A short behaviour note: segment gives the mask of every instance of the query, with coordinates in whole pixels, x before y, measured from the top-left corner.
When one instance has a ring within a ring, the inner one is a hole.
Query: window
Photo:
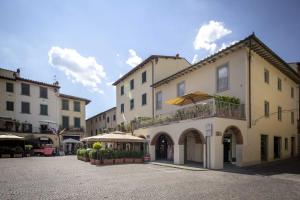
[[[285,138],[285,150],[288,150],[288,138]]]
[[[74,101],[74,111],[79,112],[80,112],[80,102],[78,101]]]
[[[14,91],[14,84],[9,82],[6,82],[6,92],[10,92],[13,93]]]
[[[80,118],[78,117],[74,117],[74,127],[76,128],[80,128],[81,127]]]
[[[69,110],[69,100],[65,99],[62,99],[62,110]]]
[[[116,115],[113,115],[113,121],[116,121]]]
[[[43,87],[40,87],[40,98],[48,98],[48,92],[47,88]]]
[[[217,92],[222,92],[229,89],[229,69],[227,64],[226,64],[222,66],[217,69]]]
[[[111,118],[107,117],[107,123],[109,123],[110,119]]]
[[[291,98],[294,98],[294,89],[295,88],[291,87]]]
[[[134,79],[130,80],[130,90],[133,90],[134,88]]]
[[[121,95],[121,96],[124,95],[124,85],[122,85],[120,89]]]
[[[291,124],[294,124],[294,112],[291,112]]]
[[[145,70],[142,74],[142,84],[146,82],[147,80],[147,74]]]
[[[264,82],[269,84],[269,72],[266,68],[264,71]]]
[[[24,95],[30,96],[30,85],[29,84],[21,83],[21,94]]]
[[[147,94],[145,92],[142,96],[142,106],[147,104]]]
[[[282,81],[279,77],[278,80],[278,85],[277,83],[278,87],[278,90],[281,91],[282,91]]]
[[[69,117],[67,116],[62,116],[62,127],[65,128],[69,128]]]
[[[156,110],[158,110],[162,109],[162,92],[160,91],[156,93]]]
[[[131,99],[130,102],[130,110],[134,109],[134,99]]]
[[[21,112],[23,113],[30,114],[30,103],[28,102],[21,102]]]
[[[266,101],[264,103],[264,111],[265,117],[269,117],[269,103],[270,102]]]
[[[103,120],[105,120],[105,115],[101,116],[103,117]]]
[[[279,105],[278,107],[278,120],[281,121],[282,121],[282,109]]]
[[[121,104],[121,113],[124,113],[124,104]]]
[[[45,105],[41,104],[40,107],[40,115],[48,115],[48,105]]]
[[[185,85],[184,81],[177,84],[177,96],[183,96],[185,92]]]
[[[6,110],[9,111],[14,111],[14,102],[8,101],[6,101]]]

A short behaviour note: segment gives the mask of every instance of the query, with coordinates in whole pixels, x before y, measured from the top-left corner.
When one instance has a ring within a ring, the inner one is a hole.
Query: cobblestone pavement
[[[259,173],[260,169],[255,168],[251,172],[246,170],[233,170],[215,171],[211,170],[203,171],[192,171],[146,164],[134,164],[107,166],[98,167],[76,160],[76,156],[67,156],[63,157],[40,157],[5,159],[0,159],[0,200],[11,199],[108,199],[253,199],[257,200],[262,199],[300,199],[300,179],[298,171],[291,171],[295,174],[290,174],[286,171],[269,174]]]

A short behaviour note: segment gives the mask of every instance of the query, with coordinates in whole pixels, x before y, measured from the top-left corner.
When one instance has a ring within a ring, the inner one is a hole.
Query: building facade
[[[152,160],[166,159],[172,161],[176,164],[183,164],[187,162],[201,162],[205,167],[215,169],[223,168],[224,163],[231,163],[240,166],[252,165],[275,160],[287,158],[297,155],[297,123],[299,107],[299,75],[285,62],[253,34],[231,46],[208,57],[197,63],[160,80],[151,85],[154,90],[154,118],[143,118],[143,112],[131,114],[142,117],[134,122],[134,135],[146,138],[149,143],[149,152]],[[191,104],[181,105],[173,105],[179,97],[191,100]]]
[[[68,98],[69,99],[75,100],[80,103],[80,110],[74,114],[73,113],[67,113],[81,118],[79,122],[81,129],[71,135],[76,135],[77,139],[84,134],[85,126],[85,106],[89,101],[89,100],[62,94],[59,91],[60,87],[58,83],[50,84],[23,78],[20,75],[20,70],[12,71],[0,68],[0,131],[6,133],[10,133],[25,137],[26,140],[31,141],[35,145],[54,144],[54,146],[58,146],[60,141],[64,140],[66,135],[70,134],[66,131],[62,132],[62,116],[67,115],[61,110],[62,99]],[[63,133],[60,139],[55,133],[59,133],[59,132]],[[71,122],[69,125],[74,126]]]
[[[110,132],[116,130],[117,126],[116,113],[116,107],[113,107],[92,117],[88,118],[86,121],[86,135],[87,137]]]
[[[154,88],[151,87],[152,84],[185,68],[189,67],[190,63],[185,59],[178,56],[180,55],[172,56],[152,55],[115,82],[113,85],[116,86],[116,101],[117,105],[116,110],[116,115],[117,123],[120,129],[124,128],[123,126],[130,125],[130,122],[135,119],[141,117],[153,117],[155,112],[154,107]],[[120,128],[121,125],[123,128]]]

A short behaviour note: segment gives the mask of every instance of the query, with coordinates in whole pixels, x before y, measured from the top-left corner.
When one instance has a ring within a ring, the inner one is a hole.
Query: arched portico
[[[194,162],[203,163],[205,158],[205,139],[202,133],[198,130],[194,128],[190,128],[185,130],[181,133],[181,134],[178,141],[179,149],[179,155],[178,153],[179,159],[178,157],[179,164],[183,164],[189,162]]]
[[[172,161],[174,158],[174,143],[172,137],[167,133],[163,132],[159,132],[153,137],[150,143],[150,151],[152,151],[152,156],[154,153],[155,157],[152,157],[151,160],[168,160]]]
[[[226,163],[232,163],[237,165],[240,166],[242,161],[243,141],[243,137],[241,132],[239,128],[235,126],[230,126],[226,128],[223,134],[222,140],[223,146],[223,162]]]

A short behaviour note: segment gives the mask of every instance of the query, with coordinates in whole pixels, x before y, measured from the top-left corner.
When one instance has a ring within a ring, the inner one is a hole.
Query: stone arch
[[[236,144],[240,145],[243,144],[243,137],[241,132],[239,128],[233,125],[229,126],[225,129],[225,130],[223,134],[222,141],[223,143],[224,135],[225,137],[227,131],[231,130],[232,132],[230,133],[233,133],[235,135],[236,139]]]
[[[174,142],[172,138],[168,133],[164,132],[160,132],[156,134],[152,139],[150,143],[150,145],[156,145],[158,138],[162,135],[166,135],[170,141],[171,145],[174,145]]]
[[[178,143],[179,145],[183,145],[184,143],[185,138],[187,134],[192,133],[193,133],[194,137],[195,137],[195,141],[197,144],[202,143],[200,144],[205,144],[205,139],[202,133],[198,130],[194,128],[188,128],[190,129],[185,129],[187,130],[183,131],[179,138]]]

